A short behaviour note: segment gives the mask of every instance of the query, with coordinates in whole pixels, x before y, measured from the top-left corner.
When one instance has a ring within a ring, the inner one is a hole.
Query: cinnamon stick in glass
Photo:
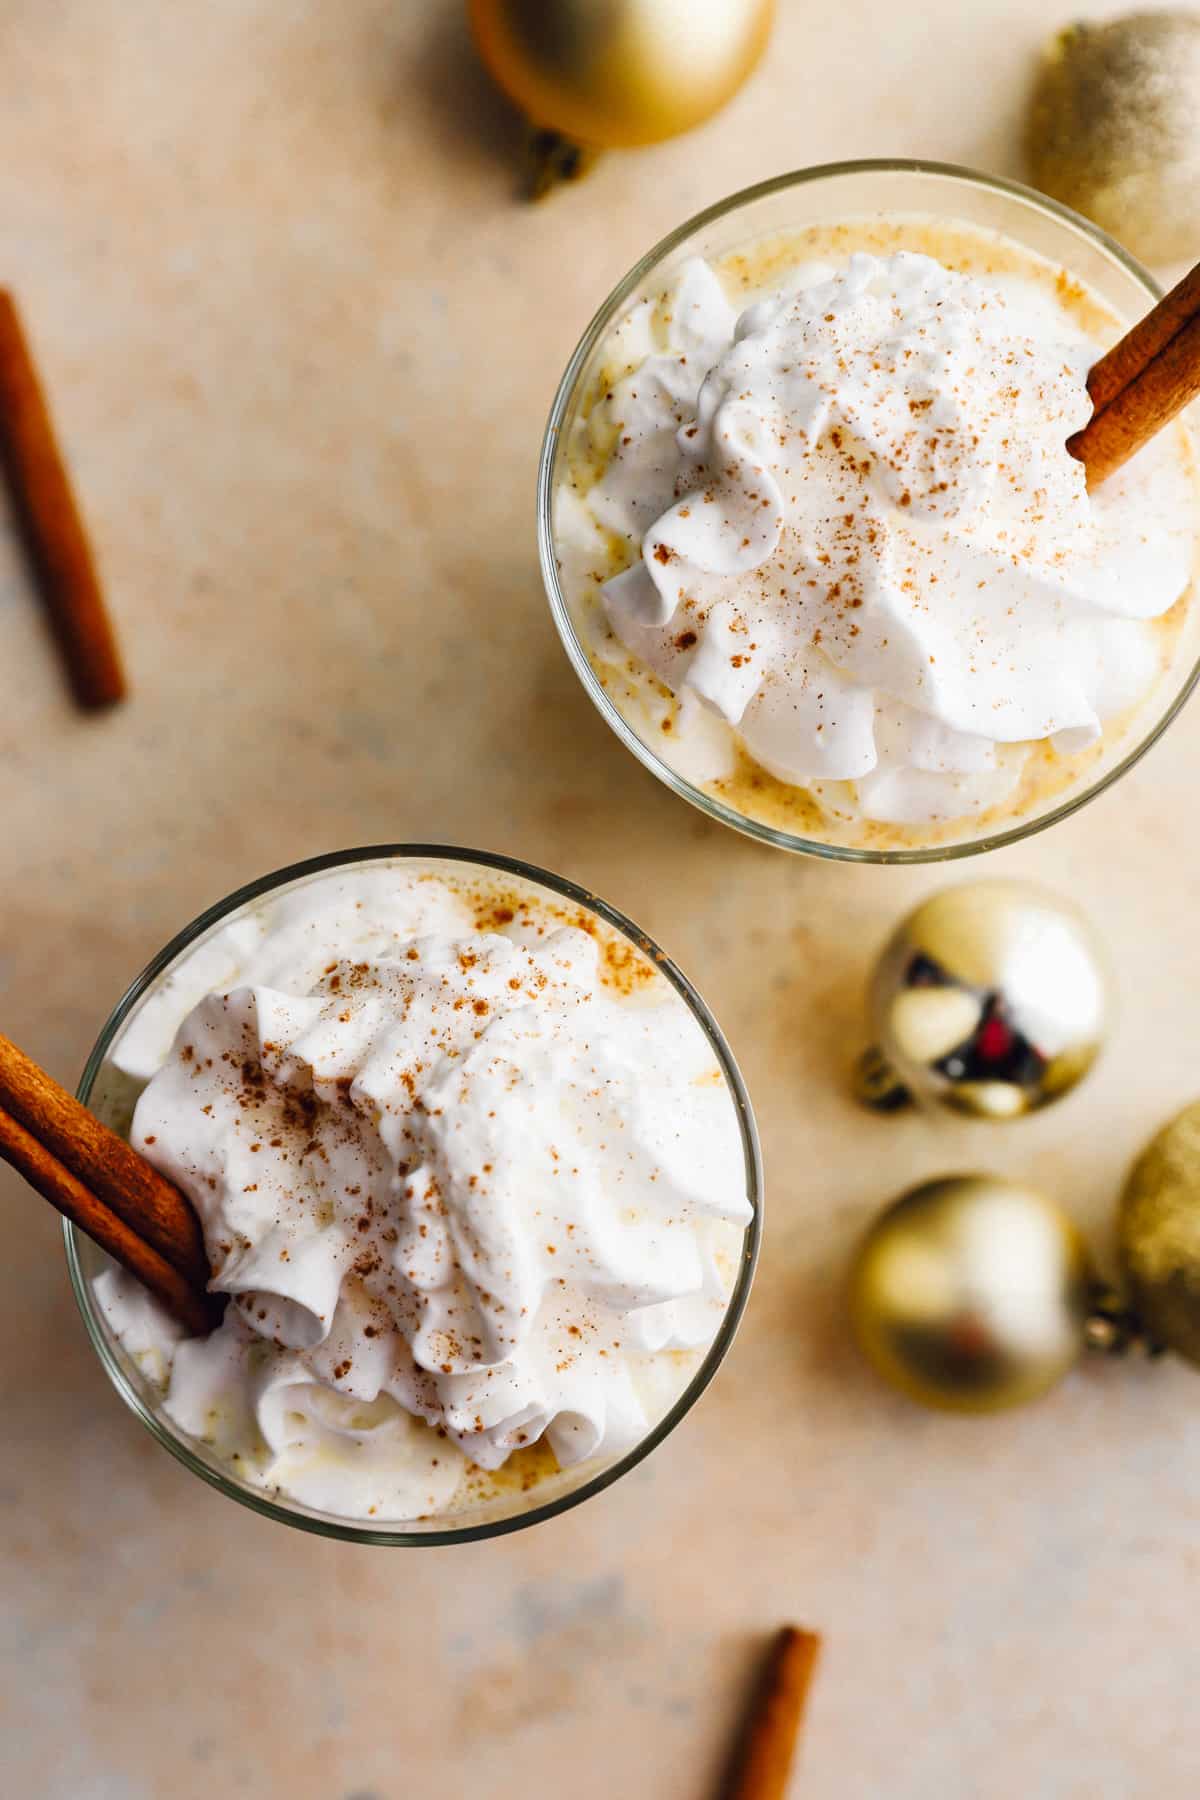
[[[198,1290],[69,1170],[40,1141],[9,1113],[0,1108],[0,1158],[17,1170],[31,1186],[139,1280],[192,1335],[207,1335],[219,1320],[219,1308],[212,1298]]]
[[[185,1196],[115,1133],[108,1128],[4,1036],[0,1034],[0,1107],[42,1145],[46,1151],[173,1268],[195,1291],[204,1292],[210,1272],[199,1220]]]
[[[1200,393],[1200,268],[1199,264],[1093,366],[1087,382],[1095,411],[1089,423],[1067,441],[1067,449],[1085,465],[1089,490],[1114,473]]]

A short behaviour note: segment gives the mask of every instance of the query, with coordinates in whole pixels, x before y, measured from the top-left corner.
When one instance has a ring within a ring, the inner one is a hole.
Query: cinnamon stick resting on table
[[[122,700],[127,688],[116,642],[99,583],[90,546],[52,424],[48,406],[12,295],[0,287],[0,458],[25,540],[78,704],[93,710]]]
[[[722,1800],[785,1800],[800,1727],[820,1648],[819,1636],[791,1625],[778,1632],[735,1761],[722,1793]]]

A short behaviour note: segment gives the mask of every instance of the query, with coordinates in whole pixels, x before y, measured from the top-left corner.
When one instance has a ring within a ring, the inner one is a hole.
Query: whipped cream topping
[[[146,1086],[137,1102],[130,1141],[192,1199],[203,1224],[216,1290],[232,1296],[222,1326],[207,1339],[186,1341],[128,1276],[112,1270],[99,1283],[102,1304],[126,1348],[166,1390],[165,1411],[186,1432],[210,1442],[241,1476],[343,1517],[404,1519],[452,1507],[468,1466],[494,1471],[515,1451],[545,1438],[560,1468],[631,1448],[680,1391],[722,1318],[748,1210],[741,1141],[732,1100],[703,1032],[679,997],[651,968],[627,995],[606,984],[603,945],[589,932],[505,908],[510,924],[479,931],[472,907],[443,881],[372,867],[317,883],[224,928],[160,988],[119,1047],[118,1061]],[[194,988],[220,969],[223,983],[197,1000]]]
[[[647,300],[618,327],[608,363],[627,370],[586,418],[584,451],[599,479],[562,492],[557,519],[570,570],[614,556],[627,566],[601,589],[608,632],[595,634],[594,653],[616,663],[628,652],[682,702],[667,754],[683,766],[690,736],[710,778],[727,773],[735,741],[775,778],[810,790],[831,815],[919,825],[985,811],[1013,795],[1030,745],[1044,740],[1066,755],[1084,749],[1152,687],[1162,662],[1153,621],[1183,594],[1192,573],[1195,490],[1173,434],[1164,434],[1092,497],[1065,440],[1091,416],[1085,377],[1097,351],[1042,288],[1010,274],[983,280],[951,271],[929,257],[903,251],[885,258],[856,253],[844,269],[809,264],[738,316],[712,267],[690,260],[665,306]]]

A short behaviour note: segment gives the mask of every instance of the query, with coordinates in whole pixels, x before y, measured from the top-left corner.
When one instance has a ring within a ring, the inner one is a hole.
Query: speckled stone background
[[[1176,1800],[1200,1789],[1200,1378],[1179,1367],[1090,1367],[1038,1410],[981,1424],[923,1416],[874,1385],[847,1342],[837,1281],[853,1237],[878,1201],[908,1180],[981,1161],[1034,1176],[1102,1234],[1126,1163],[1152,1127],[1200,1089],[1196,993],[1200,852],[1193,840],[1200,703],[1121,787],[1056,831],[991,860],[988,872],[1042,876],[1084,899],[1118,954],[1124,1019],[1104,1065],[1060,1110],[1008,1131],[863,1118],[845,1098],[867,960],[899,911],[944,879],[935,872],[828,868],[757,848],[691,814],[620,749],[577,688],[549,623],[535,564],[531,499],[538,438],[557,376],[597,299],[653,238],[725,191],[793,165],[859,154],[916,153],[1013,173],[1034,49],[1058,15],[1039,0],[782,2],[769,63],[728,113],[686,142],[605,162],[582,188],[529,211],[511,197],[515,125],[472,66],[456,0],[7,0],[0,14],[0,278],[18,289],[49,382],[131,667],[135,698],[99,721],[72,712],[8,531],[0,534],[1,1027],[70,1083],[126,979],[201,906],[268,868],[329,847],[408,837],[479,843],[556,867],[599,889],[658,936],[698,981],[731,1036],[759,1110],[770,1184],[766,1255],[744,1330],[719,1381],[667,1446],[616,1489],[531,1534],[463,1550],[362,1552],[264,1524],[188,1477],[124,1412],[85,1345],[51,1213],[4,1173],[0,1273],[0,1789],[6,1800],[530,1798],[704,1800],[767,1632],[789,1616],[828,1637],[795,1793],[818,1800]]]

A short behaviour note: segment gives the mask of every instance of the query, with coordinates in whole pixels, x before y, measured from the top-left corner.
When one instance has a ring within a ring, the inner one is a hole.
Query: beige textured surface
[[[837,1284],[850,1242],[876,1202],[907,1180],[983,1160],[1040,1179],[1100,1230],[1130,1155],[1169,1111],[1200,1090],[1195,1004],[1200,855],[1190,838],[1200,707],[1121,788],[1058,830],[985,866],[1052,879],[1084,899],[1119,956],[1124,1024],[1100,1071],[1061,1110],[1011,1130],[862,1119],[844,1098],[866,960],[903,906],[939,884],[938,873],[826,869],[754,847],[690,814],[622,752],[578,691],[550,627],[535,568],[530,501],[537,442],[555,379],[593,303],[654,236],[731,187],[803,162],[870,153],[922,153],[1011,172],[1034,44],[1054,20],[1038,0],[897,7],[880,0],[787,1],[768,68],[729,113],[689,141],[603,165],[584,188],[531,212],[510,201],[511,124],[464,60],[457,1],[9,0],[0,16],[2,271],[26,304],[128,651],[137,698],[116,717],[85,722],[69,710],[18,558],[0,536],[0,759],[4,812],[0,1025],[69,1080],[124,981],[199,906],[271,866],[327,847],[409,836],[482,843],[552,865],[596,886],[660,937],[698,981],[731,1035],[759,1109],[770,1181],[766,1259],[743,1333],[718,1384],[666,1448],[614,1491],[530,1535],[459,1551],[355,1552],[265,1525],[185,1476],[122,1411],[83,1341],[49,1212],[5,1176],[0,1331],[5,1421],[0,1467],[0,1789],[8,1800],[190,1800],[215,1793],[317,1800],[399,1800],[422,1794],[692,1800],[707,1793],[764,1634],[790,1616],[829,1634],[795,1793],[817,1800],[1174,1800],[1199,1784],[1200,1380],[1180,1367],[1090,1369],[1030,1414],[975,1424],[920,1415],[876,1387],[847,1344]]]

